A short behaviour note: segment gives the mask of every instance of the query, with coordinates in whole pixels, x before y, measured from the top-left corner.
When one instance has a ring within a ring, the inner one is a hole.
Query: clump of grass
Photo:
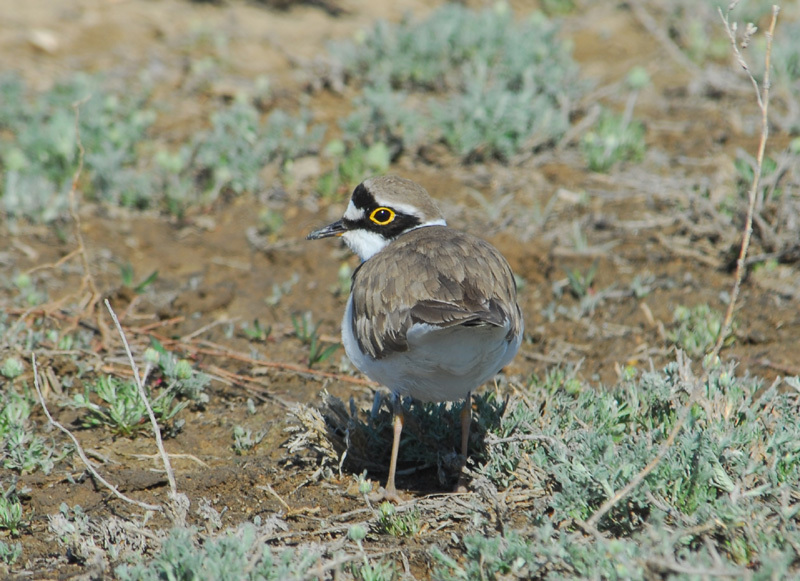
[[[242,455],[254,449],[267,435],[267,430],[261,430],[254,432],[250,429],[242,428],[244,427],[238,425],[233,427],[233,436],[234,440],[233,449],[237,455]]]
[[[46,291],[42,290],[40,285],[29,275],[25,273],[20,273],[14,277],[12,283],[19,294],[14,300],[19,304],[23,304],[27,307],[35,306],[44,303],[47,299],[47,295]]]
[[[332,356],[335,351],[340,347],[340,343],[335,343],[323,348],[320,342],[320,337],[319,328],[323,321],[318,321],[315,325],[312,321],[311,312],[309,311],[301,315],[292,315],[291,319],[294,329],[295,335],[304,345],[308,346],[309,351],[308,362],[309,367],[312,367],[318,363],[322,363]]]
[[[644,127],[641,122],[604,110],[592,130],[586,133],[581,142],[581,148],[587,161],[588,166],[592,171],[607,172],[616,164],[623,161],[637,161],[642,158],[645,150],[644,135]]]
[[[271,295],[267,297],[264,300],[267,305],[274,307],[278,305],[283,298],[285,296],[291,293],[294,286],[299,282],[300,278],[298,272],[293,272],[289,279],[281,283],[273,283]]]
[[[264,326],[257,318],[253,320],[252,325],[246,322],[241,325],[241,329],[243,333],[250,341],[265,342],[269,337],[272,331],[272,327],[270,325]]]
[[[378,510],[380,530],[387,534],[398,537],[413,537],[418,533],[421,527],[421,521],[419,512],[413,509],[399,512],[392,502],[385,501],[380,504]]]
[[[0,375],[1,375],[8,379],[14,379],[19,376],[24,372],[24,365],[17,357],[7,357],[0,368]]]
[[[256,526],[247,522],[236,529],[230,529],[199,544],[196,532],[192,529],[178,528],[173,529],[151,561],[146,564],[139,563],[119,565],[114,571],[121,581],[156,581],[160,579],[193,579],[244,580],[287,581],[308,578],[308,571],[319,561],[320,553],[312,548],[300,552],[289,549],[275,551],[261,539]]]
[[[268,163],[284,164],[295,158],[317,150],[325,130],[324,126],[312,124],[308,110],[294,116],[276,109],[263,121],[257,108],[245,100],[238,100],[213,114],[210,129],[197,133],[191,143],[174,153],[150,144],[148,130],[156,118],[156,111],[149,106],[148,90],[123,94],[105,88],[100,78],[76,75],[43,93],[32,96],[18,77],[3,74],[0,79],[0,157],[5,174],[0,189],[4,211],[9,217],[37,222],[52,222],[66,215],[72,178],[78,164],[80,142],[85,150],[82,184],[85,193],[91,200],[138,209],[157,208],[179,216],[191,205],[214,202],[223,193],[257,192],[262,186],[258,172]],[[75,105],[79,108],[77,131]]]
[[[748,2],[739,2],[735,4],[722,0],[699,3],[688,0],[674,0],[668,4],[663,5],[664,17],[663,28],[670,30],[670,36],[679,48],[694,62],[702,65],[711,61],[723,63],[730,55],[730,42],[720,27],[720,19],[718,9],[729,11],[735,7],[737,18],[743,23],[763,23],[764,16],[770,13],[773,2],[769,0],[755,0]],[[775,37],[773,56],[778,56],[780,44],[790,50],[796,37],[787,29],[794,23],[787,22],[781,24],[781,34]],[[761,43],[756,42],[753,49]],[[762,63],[764,59],[755,59]]]
[[[413,151],[420,145],[430,139],[428,127],[430,120],[427,112],[405,106],[411,95],[385,86],[365,86],[361,95],[353,99],[354,111],[339,123],[343,133],[343,141],[349,150],[361,147],[368,148],[381,144],[388,149],[389,159],[394,160],[405,151]]]
[[[353,564],[351,571],[356,580],[363,581],[392,581],[398,577],[397,568],[393,563],[384,561],[378,561],[373,563],[367,562],[363,564]]]
[[[268,208],[264,208],[259,212],[257,230],[260,235],[275,237],[280,233],[284,226],[284,218],[280,213]]]
[[[694,357],[699,357],[708,352],[718,339],[722,327],[723,315],[706,304],[702,304],[691,308],[680,305],[674,309],[674,318],[675,328],[667,332],[667,339]],[[729,345],[733,342],[734,336],[725,339]]]
[[[381,474],[386,473],[392,442],[392,413],[387,405],[382,407],[380,395],[369,413],[359,412],[352,403],[349,408],[339,399],[324,392],[321,410],[299,404],[291,412],[301,425],[288,428],[292,434],[286,446],[291,450],[313,452],[324,473],[341,463],[343,468],[358,474],[369,472]],[[409,397],[402,402],[405,426],[398,458],[398,467],[430,468],[442,486],[452,486],[461,468],[458,458],[460,451],[460,411],[462,406],[458,404],[414,402]],[[477,411],[473,415],[470,456],[476,459],[482,459],[483,449],[480,444],[489,427],[499,422],[505,403],[491,392],[473,397],[473,404]]]
[[[596,260],[590,267],[583,271],[578,268],[574,268],[566,271],[570,291],[575,298],[582,299],[595,292],[594,285],[597,272],[598,272],[599,264]]]
[[[388,169],[391,161],[391,155],[388,147],[383,141],[378,141],[367,147],[357,144],[347,150],[345,143],[339,140],[331,141],[326,147],[325,154],[337,159],[336,167],[320,176],[317,187],[321,195],[326,198],[336,198],[350,193],[355,186],[362,180],[364,175],[377,175],[385,173]]]
[[[147,409],[139,394],[135,381],[119,379],[111,376],[99,377],[94,384],[86,386],[84,392],[75,394],[71,403],[76,409],[86,409],[87,413],[81,420],[81,424],[87,428],[106,426],[119,435],[128,436],[150,427],[147,421]],[[153,398],[150,403],[158,422],[165,425],[178,413],[188,405],[188,401],[174,402],[175,392],[165,391]],[[93,394],[102,402],[96,404]]]
[[[362,543],[367,534],[367,530],[365,526],[360,524],[350,525],[348,532],[348,538],[356,542],[363,558],[363,563],[353,564],[351,570],[354,577],[362,581],[391,581],[397,578],[397,572],[395,566],[391,563],[380,561],[376,563],[371,563],[367,556]]]
[[[205,391],[211,380],[210,375],[194,370],[190,361],[186,359],[180,359],[174,354],[169,352],[157,341],[153,340],[153,347],[146,349],[144,356],[147,361],[154,366],[155,376],[154,380],[163,390],[174,391],[176,395],[188,398],[200,406],[210,401],[208,395]]]
[[[467,159],[508,158],[516,154],[557,140],[569,126],[570,103],[582,92],[581,83],[577,79],[577,67],[571,59],[569,47],[558,39],[556,26],[540,12],[519,20],[504,2],[492,8],[476,12],[459,4],[447,4],[434,11],[427,19],[417,22],[407,19],[395,26],[381,21],[357,44],[338,44],[331,49],[349,75],[364,84],[364,97],[355,114],[342,123],[347,141],[358,144],[386,143],[394,156],[421,143],[441,140],[457,154]]]
[[[0,530],[6,530],[13,536],[19,536],[19,528],[22,523],[23,512],[21,503],[17,497],[13,487],[8,491],[4,492],[0,497]]]
[[[7,566],[13,565],[19,558],[22,554],[22,545],[18,542],[11,544],[4,541],[0,540],[0,564]],[[4,569],[0,568],[0,572]]]
[[[525,19],[518,19],[506,3],[499,3],[490,9],[475,11],[453,2],[439,8],[426,19],[415,23],[410,17],[395,25],[381,21],[357,44],[346,43],[333,46],[331,50],[344,64],[347,72],[371,86],[388,86],[396,88],[438,90],[462,87],[477,63],[496,65],[504,79],[512,86],[520,85],[531,67],[543,67],[548,62],[561,71],[541,71],[544,78],[562,80],[565,73],[574,68],[567,51],[557,52],[567,48],[556,39],[557,27],[539,12]]]
[[[796,194],[800,185],[800,138],[794,138],[784,150],[771,156],[765,155],[761,163],[759,184],[754,209],[760,218],[760,226],[753,234],[754,240],[760,242],[762,248],[779,257],[792,257],[796,244],[797,215],[800,210],[800,199]],[[757,160],[740,150],[734,162],[736,173],[736,191],[720,200],[719,210],[737,223],[742,220],[742,208],[747,204],[757,165]],[[799,80],[796,98],[798,111],[797,128],[800,131],[800,82]]]
[[[135,382],[108,376],[98,378],[93,384],[86,384],[84,392],[75,394],[70,405],[76,408],[87,410],[87,414],[81,420],[84,427],[90,428],[105,426],[111,429],[114,433],[125,436],[131,436],[144,429],[149,429],[146,404],[142,400]],[[155,388],[151,392],[150,404],[159,423],[166,425],[192,401],[201,405],[209,400],[204,391],[210,380],[209,376],[194,371],[190,363],[186,360],[179,359],[171,353],[151,348],[145,352],[145,359],[152,365],[157,365],[157,371],[151,382],[160,388],[155,396]],[[188,399],[176,401],[179,397]],[[176,424],[175,430],[181,426]]]
[[[800,49],[796,40],[800,34],[800,21],[796,20],[781,23],[781,32],[773,41],[771,62],[775,75],[776,81],[772,87],[782,99],[786,101],[788,105],[786,115],[773,115],[773,119],[785,130],[796,136],[800,130]],[[757,43],[759,53],[763,51],[762,42]],[[758,60],[763,63],[763,58]]]
[[[193,143],[181,150],[177,171],[172,173],[174,179],[189,172],[195,176],[206,202],[214,201],[222,192],[228,191],[237,194],[259,191],[262,185],[259,173],[264,165],[274,162],[282,164],[297,157],[317,150],[325,130],[323,126],[311,124],[309,112],[305,111],[295,118],[280,110],[273,111],[265,121],[261,121],[259,111],[248,102],[239,100],[212,115],[212,127],[195,138]],[[179,188],[174,191],[173,201],[178,202],[183,189]]]
[[[17,390],[10,381],[0,395],[0,458],[5,469],[23,473],[30,473],[41,469],[45,474],[49,474],[56,462],[68,454],[68,449],[58,450],[54,442],[36,433],[36,424],[31,418],[32,409],[35,404],[32,394],[27,389]],[[13,379],[22,373],[21,362],[9,357],[3,365],[2,374],[9,379]]]
[[[431,551],[431,555],[440,566],[434,571],[434,578],[442,581],[495,579],[502,578],[534,578],[539,569],[538,564],[542,559],[535,553],[536,549],[531,542],[518,533],[513,531],[505,535],[496,535],[470,534],[463,537],[465,553],[464,560],[460,562],[434,547]]]
[[[135,281],[135,271],[132,264],[129,261],[120,265],[120,273],[123,286],[127,288],[132,289],[135,294],[141,294],[158,279],[159,274],[157,270],[152,272],[145,278],[138,282]]]
[[[65,215],[68,203],[67,196],[78,161],[78,144],[73,104],[80,103],[82,114],[77,128],[86,151],[84,176],[87,194],[90,198],[126,206],[144,205],[153,192],[138,183],[149,179],[136,168],[139,155],[138,149],[155,117],[153,110],[146,106],[147,91],[121,95],[103,89],[98,79],[85,75],[78,75],[58,84],[51,90],[32,96],[18,77],[6,75],[0,78],[0,95],[12,97],[16,101],[0,100],[0,126],[7,137],[0,140],[0,156],[5,170],[2,191],[4,210],[10,217],[49,222]]]
[[[525,578],[553,575],[581,578],[593,575],[612,578],[646,579],[657,571],[678,571],[689,562],[698,573],[713,570],[738,575],[755,566],[759,575],[783,577],[792,575],[798,536],[796,509],[787,517],[785,497],[800,474],[800,459],[791,440],[800,436],[796,422],[786,431],[787,415],[798,413],[798,394],[769,389],[759,398],[754,397],[760,386],[753,379],[736,377],[728,366],[712,369],[688,424],[672,451],[628,500],[600,522],[604,534],[586,543],[583,530],[563,525],[584,520],[605,500],[640,470],[669,431],[688,394],[682,385],[692,377],[674,363],[660,373],[648,373],[607,390],[584,390],[570,394],[559,381],[540,383],[528,401],[510,401],[496,436],[504,439],[502,446],[491,443],[486,474],[499,483],[519,478],[528,468],[521,463],[526,458],[557,481],[547,503],[552,512],[538,511],[530,516],[527,527],[499,534],[486,522],[482,531],[464,536],[465,558],[456,560],[435,549],[432,553],[441,566],[434,574],[437,579],[480,579],[503,575]],[[786,518],[789,529],[770,524]],[[800,379],[794,378],[787,382],[798,387]]]

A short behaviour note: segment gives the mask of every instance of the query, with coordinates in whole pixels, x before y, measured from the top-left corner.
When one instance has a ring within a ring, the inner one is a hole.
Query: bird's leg
[[[471,423],[471,392],[467,394],[464,406],[461,412],[461,465],[459,471],[459,478],[455,490],[457,492],[466,492],[466,475],[464,471],[467,462],[469,438]]]
[[[393,423],[393,441],[390,462],[389,472],[383,497],[388,500],[396,502],[403,500],[397,491],[395,484],[395,478],[400,439],[404,423],[404,419],[401,401],[398,395],[392,393]]]

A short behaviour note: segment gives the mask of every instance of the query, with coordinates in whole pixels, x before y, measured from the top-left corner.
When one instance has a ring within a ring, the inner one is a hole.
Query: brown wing
[[[455,325],[504,325],[507,320],[512,319],[511,337],[518,331],[519,319],[514,280],[508,263],[494,247],[479,238],[444,227],[431,226],[417,229],[403,235],[359,267],[353,275],[353,321],[361,350],[376,358],[384,357],[392,352],[408,350],[406,333],[414,323],[425,323],[443,328]],[[414,265],[413,272],[405,265]]]

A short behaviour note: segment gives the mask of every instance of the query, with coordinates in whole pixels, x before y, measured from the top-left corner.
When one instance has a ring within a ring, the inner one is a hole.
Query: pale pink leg
[[[468,392],[465,403],[461,413],[461,448],[462,462],[458,482],[455,489],[456,492],[466,492],[466,476],[463,470],[465,468],[468,454],[468,448],[471,423],[471,393]]]
[[[390,462],[390,466],[384,495],[386,499],[398,502],[402,499],[397,491],[395,483],[395,478],[398,454],[401,435],[404,423],[404,419],[402,407],[399,397],[395,396],[393,398],[393,441]]]

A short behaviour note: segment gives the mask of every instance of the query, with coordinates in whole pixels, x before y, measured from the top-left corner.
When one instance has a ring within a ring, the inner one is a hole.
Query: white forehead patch
[[[356,208],[351,199],[349,203],[343,216],[346,220],[356,221],[364,217],[364,210]]]
[[[389,203],[382,204],[393,209],[398,213],[402,213],[408,215],[415,216],[418,218],[422,218],[420,210],[416,207],[412,205],[394,201]],[[379,200],[378,203],[382,203]]]

